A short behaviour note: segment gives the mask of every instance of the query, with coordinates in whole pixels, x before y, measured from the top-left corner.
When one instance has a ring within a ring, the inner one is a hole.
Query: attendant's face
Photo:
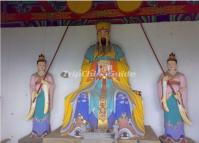
[[[167,64],[168,70],[171,71],[176,71],[177,69],[177,65],[176,61],[168,61]]]
[[[46,67],[46,63],[44,62],[38,62],[37,65],[38,71],[45,71]]]

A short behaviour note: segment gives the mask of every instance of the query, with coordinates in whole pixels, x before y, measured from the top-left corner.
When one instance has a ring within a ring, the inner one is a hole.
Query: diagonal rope
[[[44,76],[42,80],[44,80],[46,77],[49,71],[56,56],[59,50],[63,40],[67,32],[71,22],[69,22],[69,23],[65,30],[59,43],[57,48],[51,61]],[[37,91],[37,95],[40,90],[43,84],[41,82],[38,90]],[[36,99],[36,96],[33,100],[33,103]]]
[[[191,122],[188,116],[183,104],[182,95],[180,93],[180,99],[177,99],[177,103],[180,105],[178,105],[179,111],[183,120],[186,124],[191,125]],[[147,40],[154,55],[165,77],[166,74],[156,54],[154,49],[153,48],[151,43],[142,24],[141,22],[140,25],[145,36]],[[177,94],[174,89],[172,85],[168,79],[168,84],[174,94]],[[163,103],[166,107],[164,108],[167,108],[166,110],[168,110],[168,109],[167,105],[166,101],[163,101]],[[179,100],[181,100],[182,102],[182,104],[181,104]]]
[[[141,22],[140,25],[145,36],[152,51],[154,56],[155,56],[156,60],[157,61],[159,66],[160,66],[162,73],[163,71],[163,73],[165,77],[166,73],[163,68],[163,67],[160,62],[158,58],[156,53],[155,52],[154,48],[153,48],[151,43],[149,39],[143,26]],[[172,91],[175,95],[176,93],[173,87],[169,81],[168,80],[168,84],[172,90]]]

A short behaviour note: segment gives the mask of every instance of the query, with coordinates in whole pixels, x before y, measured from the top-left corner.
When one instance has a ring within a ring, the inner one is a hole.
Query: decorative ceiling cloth
[[[168,21],[194,21],[199,20],[199,1],[145,1],[141,2],[140,6],[133,11],[129,12],[123,11],[119,6],[117,1],[91,1],[91,4],[88,10],[84,13],[79,14],[74,12],[69,6],[66,1],[1,1],[1,27],[28,27],[51,26],[61,26],[68,25],[69,21],[71,25],[75,26],[78,25],[88,25],[95,24],[97,21],[102,20],[108,21],[114,24],[139,23],[163,22]],[[81,5],[79,2],[79,6]]]

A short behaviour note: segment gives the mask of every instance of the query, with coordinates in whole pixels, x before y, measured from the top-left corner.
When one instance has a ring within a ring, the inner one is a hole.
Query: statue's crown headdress
[[[177,60],[175,54],[173,52],[169,54],[169,59],[168,57],[167,61],[176,61],[177,63]]]
[[[38,57],[37,63],[40,62],[46,62],[46,60],[44,54],[41,53]]]
[[[98,22],[96,25],[96,27],[97,31],[102,30],[110,30],[111,26],[112,25],[108,22]]]

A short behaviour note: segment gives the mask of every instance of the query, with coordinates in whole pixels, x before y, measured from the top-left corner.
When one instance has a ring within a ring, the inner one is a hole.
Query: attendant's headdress
[[[46,60],[44,54],[41,53],[38,57],[37,63],[40,62],[46,62]]]
[[[177,64],[177,60],[175,54],[173,52],[169,54],[169,59],[168,57],[167,62],[170,61],[175,61]]]

